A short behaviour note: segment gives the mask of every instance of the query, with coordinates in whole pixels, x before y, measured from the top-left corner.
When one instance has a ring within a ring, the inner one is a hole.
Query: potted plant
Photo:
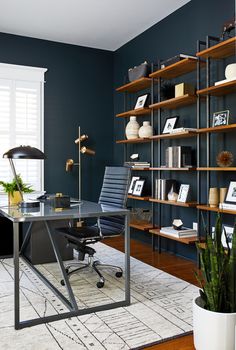
[[[197,248],[200,256],[201,270],[196,275],[201,288],[200,295],[193,303],[193,319],[194,343],[196,350],[235,350],[235,344],[236,310],[236,226],[235,224],[232,237],[232,248],[229,247],[229,240],[222,226],[222,219],[218,214],[215,226],[215,231],[213,237],[206,229],[205,224],[206,238],[206,243],[204,248],[197,242]],[[227,248],[222,245],[222,231],[225,236]]]
[[[9,205],[16,205],[21,201],[22,201],[21,195],[17,186],[16,180],[14,179],[10,182],[8,182],[0,181],[0,184],[4,190],[4,192],[8,194],[8,199]],[[23,183],[23,181],[19,173],[17,176],[17,180],[18,182],[22,193],[29,193],[33,192],[33,191],[32,187],[28,184]]]

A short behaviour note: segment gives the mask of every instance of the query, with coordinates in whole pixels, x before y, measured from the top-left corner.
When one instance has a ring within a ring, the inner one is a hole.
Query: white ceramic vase
[[[153,130],[152,126],[151,126],[149,121],[144,121],[143,124],[144,125],[140,127],[139,132],[139,137],[141,138],[153,136]]]
[[[236,80],[236,63],[231,63],[233,64],[228,64],[225,69],[225,75],[226,79],[230,80],[231,79],[235,78]]]
[[[129,121],[126,126],[125,132],[127,139],[131,139],[138,138],[139,130],[140,126],[138,122],[137,123],[136,118],[135,116],[131,116]]]
[[[201,297],[197,297],[193,302],[193,323],[194,345],[196,350],[235,350],[235,337],[236,317],[236,313],[223,313],[215,312],[204,309],[203,304]]]

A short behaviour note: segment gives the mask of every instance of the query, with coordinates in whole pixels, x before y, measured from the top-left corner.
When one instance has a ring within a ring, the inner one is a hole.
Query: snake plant
[[[208,232],[207,233],[205,222],[204,227],[206,234],[206,241],[205,246],[197,242],[197,248],[199,253],[201,268],[200,272],[195,274],[201,288],[200,291],[200,295],[204,302],[205,308],[211,311],[226,313],[236,312],[236,224],[234,227],[232,241],[232,247],[230,250],[228,239],[222,224],[222,220],[220,215],[218,215],[216,220],[214,236]],[[221,240],[222,230],[226,238],[227,248],[223,247]]]

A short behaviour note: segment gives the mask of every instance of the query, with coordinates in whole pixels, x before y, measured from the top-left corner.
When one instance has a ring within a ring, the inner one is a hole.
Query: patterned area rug
[[[56,350],[60,349],[67,350],[98,350],[103,349],[112,350],[139,349],[145,345],[158,343],[170,338],[180,336],[192,330],[192,300],[198,293],[198,288],[135,259],[131,257],[131,286],[132,302],[130,306],[67,319],[16,331],[13,326],[13,259],[4,259],[0,261],[0,349],[29,350]],[[21,293],[20,297],[21,311],[21,320],[68,311],[67,309],[28,267],[22,260],[20,264],[21,274]],[[93,306],[103,303],[122,300],[124,296],[124,277],[117,279],[110,273],[104,273],[106,280],[105,288],[100,289],[96,288],[97,275],[91,271],[86,271],[72,277],[71,282],[79,307]],[[96,243],[95,248],[97,252],[97,257],[103,262],[124,266],[124,254],[101,243]],[[56,263],[39,265],[41,272],[65,294],[65,288],[60,285],[61,276]]]

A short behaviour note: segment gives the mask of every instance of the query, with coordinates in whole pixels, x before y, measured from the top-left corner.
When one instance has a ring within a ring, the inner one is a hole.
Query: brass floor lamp
[[[78,202],[81,203],[82,203],[81,196],[81,192],[82,184],[81,186],[82,181],[81,172],[81,153],[84,154],[91,155],[95,155],[95,151],[85,146],[81,147],[81,143],[87,140],[88,139],[88,135],[85,134],[81,135],[81,129],[79,125],[78,130],[78,137],[75,141],[75,145],[76,143],[78,146],[79,151],[78,156],[78,163],[75,163],[73,159],[67,159],[66,164],[66,171],[68,172],[72,171],[73,167],[74,166],[78,166]]]

